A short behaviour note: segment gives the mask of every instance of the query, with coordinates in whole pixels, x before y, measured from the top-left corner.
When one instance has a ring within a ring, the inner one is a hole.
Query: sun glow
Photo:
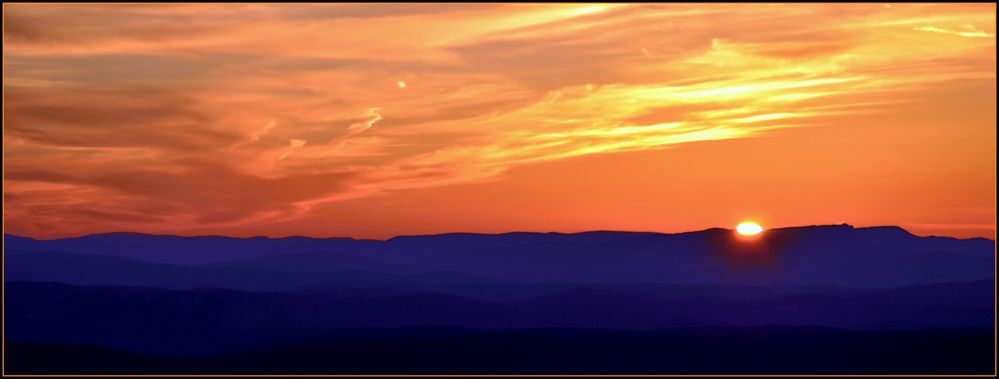
[[[994,238],[994,175],[995,135],[995,6],[986,4],[803,5],[603,4],[496,4],[415,6],[312,4],[235,7],[30,4],[4,5],[4,29],[3,232],[39,238],[58,238],[115,231],[180,234],[348,236],[381,239],[411,233],[616,230],[679,231],[751,221],[790,226],[828,217],[868,226],[892,220],[919,220],[906,225],[921,233]],[[766,245],[763,239],[730,231],[745,247]],[[931,164],[911,166],[929,152],[942,152]],[[364,214],[360,220],[343,219],[342,214]]]
[[[741,222],[736,228],[737,233],[741,235],[748,236],[760,234],[764,230],[759,224],[752,222]]]

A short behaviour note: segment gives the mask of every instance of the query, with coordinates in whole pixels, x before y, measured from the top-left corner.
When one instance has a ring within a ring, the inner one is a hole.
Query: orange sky
[[[918,234],[994,238],[996,213],[995,4],[436,4],[204,4],[106,5],[5,4],[3,8],[4,152],[4,226],[7,233],[46,238],[114,231],[184,234],[347,236],[369,238],[446,232],[577,231],[600,229],[675,232],[733,226],[742,219],[755,219],[766,227],[819,224],[900,225]]]

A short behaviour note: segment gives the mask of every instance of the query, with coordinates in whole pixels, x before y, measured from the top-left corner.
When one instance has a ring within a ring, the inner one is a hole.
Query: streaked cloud
[[[968,24],[963,30],[951,30],[932,26],[916,27],[915,30],[930,32],[950,34],[966,37],[983,37],[987,38],[989,37],[994,38],[995,34],[977,30],[976,30],[973,25]]]
[[[163,232],[294,220],[318,205],[403,191],[500,180],[517,167],[602,154],[681,148],[684,143],[772,136],[793,128],[835,128],[836,117],[847,114],[878,114],[892,110],[910,94],[965,80],[995,80],[994,5],[898,4],[894,5],[756,4],[452,4],[142,4],[120,5],[17,4],[4,6],[4,118],[5,218],[10,231],[41,236],[124,229]]]

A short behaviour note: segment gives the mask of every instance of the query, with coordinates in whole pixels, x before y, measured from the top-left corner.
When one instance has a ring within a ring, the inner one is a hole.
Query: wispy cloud
[[[797,127],[828,125],[833,116],[851,112],[879,112],[912,90],[960,80],[994,78],[994,5],[875,5],[539,4],[427,5],[253,4],[67,5],[19,4],[5,6],[4,106],[5,219],[14,232],[45,235],[120,229],[167,231],[203,226],[235,225],[300,217],[318,204],[395,191],[497,180],[514,167],[597,154],[671,148],[690,142],[758,137]],[[973,38],[939,41],[939,33]],[[967,25],[949,29],[929,25]]]
[[[977,30],[971,25],[967,25],[963,30],[951,30],[932,26],[916,27],[915,30],[956,35],[964,37],[975,37],[994,38],[995,34]]]

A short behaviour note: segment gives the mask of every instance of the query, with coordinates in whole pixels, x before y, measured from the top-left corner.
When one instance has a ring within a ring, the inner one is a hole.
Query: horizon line
[[[424,234],[399,234],[384,239],[372,238],[362,238],[339,236],[322,237],[301,235],[273,236],[261,235],[245,236],[237,236],[217,234],[199,234],[187,235],[167,233],[153,233],[129,231],[116,231],[84,234],[75,236],[51,238],[38,238],[4,232],[4,238],[8,236],[36,241],[49,241],[66,240],[117,234],[127,234],[158,237],[200,238],[223,238],[243,240],[256,239],[269,239],[273,240],[299,238],[320,240],[345,239],[359,241],[371,241],[386,242],[400,238],[409,238],[454,235],[466,235],[499,236],[513,234],[546,234],[573,235],[591,233],[619,233],[642,234],[673,235],[700,233],[714,230],[735,231],[731,228],[719,227],[710,227],[703,229],[675,232],[598,229],[573,232],[543,231],[531,231],[521,230],[489,233],[485,232],[448,232]],[[774,227],[763,231],[825,227],[841,227],[845,226],[851,229],[897,228],[915,237],[922,238],[946,238],[958,240],[969,240],[982,239],[995,242],[996,238],[980,237],[959,237],[936,235],[918,235],[903,227],[896,225],[885,225],[857,226],[847,223],[837,224],[820,224]]]

